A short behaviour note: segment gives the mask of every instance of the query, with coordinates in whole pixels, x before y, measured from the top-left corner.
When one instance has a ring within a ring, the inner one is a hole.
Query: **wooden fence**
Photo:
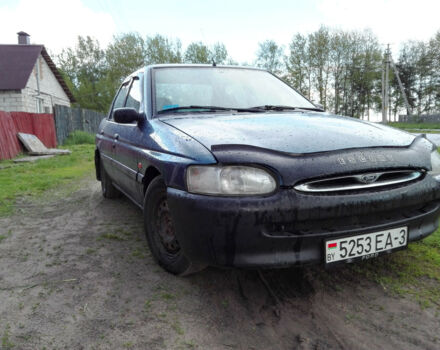
[[[408,123],[440,123],[440,114],[434,114],[430,115],[399,115],[399,122]]]
[[[53,117],[51,114],[40,114],[21,112],[6,112],[0,111],[0,159],[9,159],[15,157],[18,153],[22,152],[22,147],[17,137],[18,132],[28,133],[36,135],[46,147],[53,148],[57,146],[55,134],[55,129]]]
[[[79,130],[85,131],[94,134],[98,132],[99,125],[102,119],[106,117],[105,115],[91,110],[55,105],[54,108],[54,114],[56,133],[57,140],[59,144],[63,144],[65,140],[72,131]]]

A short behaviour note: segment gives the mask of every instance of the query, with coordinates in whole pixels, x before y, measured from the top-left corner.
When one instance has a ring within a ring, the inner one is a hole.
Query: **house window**
[[[44,111],[44,102],[42,98],[38,97],[36,97],[36,112],[39,113],[43,113]]]

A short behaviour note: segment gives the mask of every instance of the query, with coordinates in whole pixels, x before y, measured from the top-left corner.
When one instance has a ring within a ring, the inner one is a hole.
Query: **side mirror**
[[[132,123],[136,121],[140,121],[141,119],[140,114],[133,108],[118,108],[113,111],[113,117],[115,121],[115,122],[125,124]]]

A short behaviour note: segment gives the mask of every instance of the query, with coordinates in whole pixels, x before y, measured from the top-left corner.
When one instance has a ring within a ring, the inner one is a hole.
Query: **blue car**
[[[253,68],[207,65],[152,65],[137,71],[125,79],[114,98],[108,117],[102,121],[96,139],[95,161],[97,179],[101,181],[103,197],[116,198],[122,193],[142,209],[147,240],[151,251],[158,263],[169,272],[180,275],[196,272],[208,266],[273,268],[309,264],[337,265],[343,263],[369,259],[406,248],[409,242],[424,238],[438,228],[440,188],[440,157],[435,146],[423,136],[417,136],[381,125],[327,113],[268,71]]]

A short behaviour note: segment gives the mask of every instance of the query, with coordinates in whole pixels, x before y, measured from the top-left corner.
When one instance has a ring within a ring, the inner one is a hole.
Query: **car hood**
[[[414,140],[414,136],[405,132],[378,124],[371,123],[352,118],[333,115],[326,113],[304,112],[294,112],[290,113],[227,114],[185,116],[161,118],[162,121],[178,129],[197,140],[209,149],[217,145],[245,145],[258,147],[281,152],[300,154],[358,148],[379,147],[400,147],[409,146]]]

